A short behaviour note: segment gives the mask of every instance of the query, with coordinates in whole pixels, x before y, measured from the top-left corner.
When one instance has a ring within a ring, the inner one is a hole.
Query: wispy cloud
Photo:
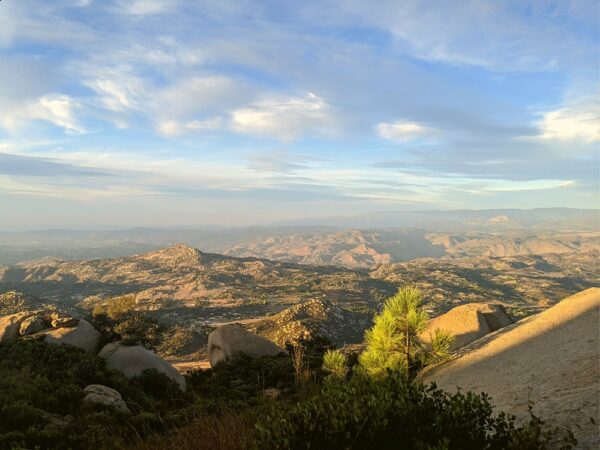
[[[322,98],[313,93],[309,93],[301,97],[283,97],[266,99],[246,107],[235,109],[231,114],[231,128],[237,132],[260,136],[273,137],[287,140],[296,138],[304,134],[309,133],[318,135],[332,132],[335,126],[335,119],[329,106]]]
[[[377,134],[384,139],[395,141],[407,141],[433,134],[433,130],[430,128],[415,122],[407,121],[397,121],[392,123],[386,122],[381,122],[376,126]]]

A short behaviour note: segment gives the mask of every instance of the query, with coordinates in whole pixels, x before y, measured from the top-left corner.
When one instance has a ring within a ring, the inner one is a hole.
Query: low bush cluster
[[[111,448],[117,440],[127,441],[138,435],[144,435],[180,424],[184,420],[186,407],[191,403],[189,397],[182,393],[176,384],[167,377],[155,371],[146,371],[142,376],[129,380],[120,374],[106,369],[103,360],[74,347],[50,345],[35,339],[22,339],[0,345],[0,448],[39,449],[69,449]],[[84,387],[90,384],[103,384],[120,392],[133,414],[124,417],[115,411],[102,408],[90,408],[83,405]]]
[[[428,386],[410,382],[404,373],[391,373],[386,377],[373,378],[356,372],[349,381],[339,377],[327,377],[320,394],[300,403],[285,407],[281,405],[274,406],[268,414],[262,416],[257,424],[254,445],[254,449],[324,450],[341,449],[454,449],[458,450],[507,449],[542,449],[554,437],[553,433],[542,432],[541,421],[532,415],[528,423],[521,426],[515,426],[515,418],[501,413],[496,416],[492,413],[492,405],[486,394],[461,393],[449,394],[432,385]],[[568,449],[573,442],[568,435],[564,447]]]

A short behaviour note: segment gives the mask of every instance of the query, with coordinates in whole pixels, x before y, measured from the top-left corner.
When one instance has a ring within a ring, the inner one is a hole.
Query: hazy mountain
[[[84,231],[63,230],[31,231],[19,233],[0,233],[0,264],[14,264],[48,256],[67,259],[113,258],[138,254],[181,243],[210,252],[243,257],[255,257],[302,264],[335,265],[353,268],[371,268],[380,264],[399,262],[421,257],[466,256],[478,255],[499,256],[573,252],[598,248],[599,218],[597,210],[579,210],[563,208],[528,210],[442,211],[380,213],[340,219],[322,219],[330,225],[308,225],[232,228],[205,227],[201,228],[168,229],[136,228],[124,230]]]
[[[331,226],[341,228],[389,228],[412,227],[435,231],[498,230],[517,228],[534,228],[550,230],[598,230],[600,225],[600,210],[588,209],[554,208],[538,208],[534,209],[508,209],[429,211],[395,211],[363,214],[351,217],[312,218],[285,222],[284,225],[316,225]]]

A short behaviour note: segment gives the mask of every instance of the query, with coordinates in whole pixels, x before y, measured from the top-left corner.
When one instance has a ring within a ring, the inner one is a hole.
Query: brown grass
[[[233,411],[225,411],[219,414],[202,416],[189,425],[174,430],[164,435],[155,435],[143,441],[139,441],[130,446],[120,448],[123,450],[183,450],[239,450],[249,448],[254,428],[252,420],[246,415]]]

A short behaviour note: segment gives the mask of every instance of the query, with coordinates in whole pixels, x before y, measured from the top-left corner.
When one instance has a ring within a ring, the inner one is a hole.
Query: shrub
[[[86,449],[91,448],[113,448],[115,440],[129,440],[137,434],[141,436],[181,422],[181,416],[185,415],[189,400],[171,379],[155,371],[145,371],[141,376],[129,380],[119,373],[107,370],[102,359],[73,347],[48,344],[36,339],[20,339],[9,343],[0,344],[0,448]],[[118,390],[134,414],[125,418],[115,411],[98,408],[84,408],[82,401],[85,394],[83,388],[90,384],[102,384]]]
[[[493,417],[491,401],[485,394],[479,395],[468,393],[448,394],[432,385],[412,384],[403,374],[391,373],[388,377],[375,378],[363,375],[355,375],[348,381],[333,378],[330,382],[324,384],[322,392],[306,401],[286,408],[276,407],[268,414],[262,416],[256,426],[256,439],[253,446],[257,449],[351,449],[427,449],[431,448],[464,450],[497,449],[542,449],[552,436],[541,431],[541,421],[532,415],[528,423],[520,427],[515,426],[515,418],[503,414]]]
[[[162,333],[164,330],[160,327],[155,319],[150,318],[142,312],[135,310],[136,303],[134,296],[124,296],[111,299],[105,303],[96,305],[93,309],[92,314],[93,314],[92,323],[96,329],[102,332],[106,342],[116,340],[120,340],[127,345],[141,345],[147,348],[156,349],[159,345],[162,339]]]
[[[342,353],[338,350],[328,350],[324,355],[323,359],[323,363],[322,370],[335,377],[340,378],[345,378],[348,372],[347,356]]]

